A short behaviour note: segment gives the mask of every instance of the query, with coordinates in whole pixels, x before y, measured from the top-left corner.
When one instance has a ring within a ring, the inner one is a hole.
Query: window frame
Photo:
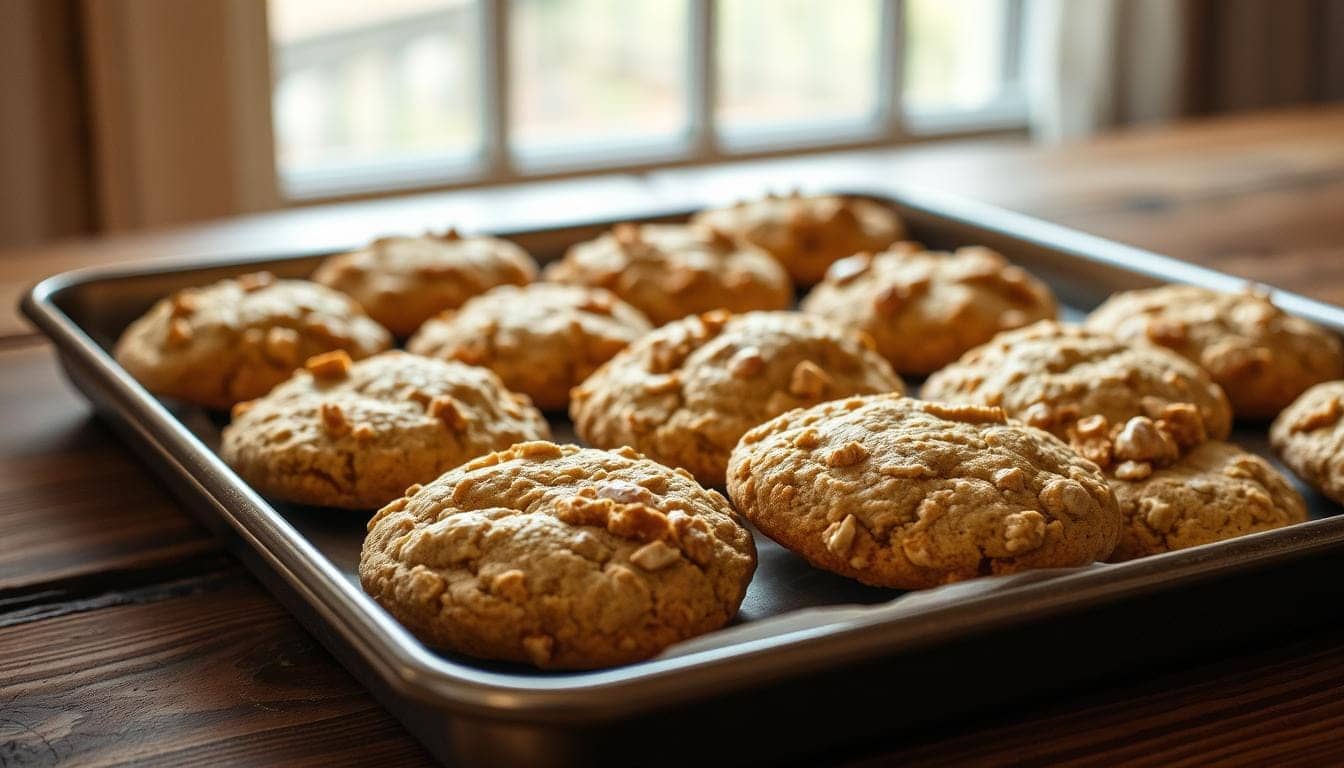
[[[628,142],[619,153],[611,152],[609,143],[591,151],[571,145],[554,154],[521,152],[511,145],[510,0],[476,0],[478,34],[477,61],[482,138],[478,151],[464,154],[429,154],[415,161],[376,161],[286,175],[275,161],[275,194],[286,204],[303,204],[368,198],[418,191],[435,191],[609,173],[641,173],[658,169],[834,151],[884,147],[928,140],[1023,131],[1028,123],[1021,71],[1023,0],[1005,0],[1003,82],[999,99],[974,110],[920,113],[903,108],[905,0],[880,0],[877,90],[881,101],[871,119],[811,123],[795,127],[734,132],[722,129],[715,117],[718,73],[716,25],[717,0],[681,0],[689,4],[687,73],[687,117],[685,133],[677,139]],[[281,74],[273,61],[270,92],[272,99]],[[267,104],[266,119],[271,119],[271,104]]]

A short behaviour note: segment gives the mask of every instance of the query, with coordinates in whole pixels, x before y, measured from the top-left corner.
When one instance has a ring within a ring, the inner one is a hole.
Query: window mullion
[[[1022,0],[1003,0],[1006,4],[1004,16],[1004,54],[1002,64],[1002,82],[1005,87],[1017,86],[1022,81],[1022,57],[1024,22],[1024,9]]]
[[[878,113],[884,136],[892,140],[899,140],[905,136],[903,97],[904,81],[905,17],[905,0],[882,0],[880,27],[878,87],[879,98]]]
[[[479,0],[481,27],[481,105],[483,120],[484,179],[488,181],[501,181],[516,177],[509,148],[510,118],[509,32],[509,0]]]
[[[689,11],[688,94],[689,152],[691,159],[702,161],[716,159],[719,155],[716,131],[715,109],[718,71],[715,32],[716,0],[686,0],[691,3]]]

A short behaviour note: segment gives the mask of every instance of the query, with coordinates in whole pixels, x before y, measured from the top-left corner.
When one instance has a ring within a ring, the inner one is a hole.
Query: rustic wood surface
[[[126,260],[339,247],[383,231],[413,230],[456,217],[480,229],[566,208],[583,185],[446,195],[279,213],[182,230],[0,253],[0,661],[0,764],[421,765],[430,759],[409,735],[175,503],[66,385],[48,346],[9,308],[27,286],[55,271]],[[936,146],[793,163],[780,162],[592,182],[585,204],[594,211],[673,201],[709,188],[724,196],[768,187],[853,182],[860,173],[946,187],[1034,215],[1339,303],[1344,295],[1344,109],[1280,113],[1132,133],[1069,147],[1041,148],[1002,142]],[[1248,653],[1111,688],[1083,691],[1050,707],[987,716],[899,742],[856,733],[852,758],[862,764],[1078,764],[1098,761],[1139,764],[1319,764],[1344,762],[1344,630],[1332,629],[1265,645]]]

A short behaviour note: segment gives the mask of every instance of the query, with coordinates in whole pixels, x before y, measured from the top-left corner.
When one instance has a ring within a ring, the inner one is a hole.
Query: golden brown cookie
[[[364,314],[359,305],[343,294],[306,280],[279,280],[265,271],[219,281],[207,286],[182,290],[160,301],[124,331],[114,350],[117,361],[151,392],[216,409],[226,409],[240,401],[261,396],[286,379],[312,355],[342,349],[358,360],[390,347],[393,340],[385,329]]]
[[[1007,419],[1002,409],[920,401],[893,395],[844,399],[785,414],[749,431],[733,451],[728,470],[728,491],[736,506],[760,531],[818,567],[876,586],[916,589],[987,575],[1011,573],[1034,568],[1082,566],[1108,556],[1116,544],[1122,522],[1114,498],[1100,470],[1048,433]]]
[[[823,319],[791,312],[757,312],[734,316],[720,311],[675,322],[644,336],[609,361],[573,391],[570,412],[578,434],[592,445],[611,448],[629,445],[663,463],[687,469],[703,484],[722,487],[729,453],[746,430],[788,410],[850,395],[903,391],[902,382],[885,361],[862,342],[860,337]]]
[[[1223,393],[1202,369],[1169,350],[1141,343],[1122,342],[1110,336],[1047,320],[1025,328],[1003,333],[928,378],[920,394],[927,399],[1001,407],[1011,416],[1063,438],[1089,456],[1085,443],[1095,437],[1096,421],[1082,422],[1088,417],[1103,416],[1107,431],[1137,415],[1181,423],[1190,445],[1207,438],[1226,439],[1231,427],[1231,410]]]
[[[895,212],[874,201],[836,196],[802,196],[796,192],[787,196],[775,196],[699,213],[691,220],[765,249],[785,267],[794,281],[802,285],[812,285],[821,280],[833,262],[860,252],[877,252],[885,249],[905,236],[906,228]]]
[[[1056,316],[1056,302],[1048,287],[992,250],[979,247],[962,248],[951,254],[927,251],[909,242],[877,255],[862,253],[834,262],[823,280],[803,301],[801,309],[868,333],[876,342],[878,351],[902,374],[926,375],[956,360],[962,353],[993,338],[997,333]]]
[[[793,291],[786,274],[770,256],[754,246],[733,243],[731,239],[702,227],[666,224],[621,224],[599,238],[571,247],[562,260],[549,265],[544,276],[553,282],[604,287],[641,311],[657,326],[694,314],[721,308],[737,312],[786,308],[793,302]]]
[[[365,248],[327,258],[313,274],[313,280],[341,291],[355,298],[377,320],[399,337],[409,336],[425,321],[442,311],[458,307],[472,297],[501,285],[525,285],[535,280],[537,269],[535,262],[522,248],[506,240],[485,236],[462,237],[452,228],[442,235],[380,237]]]
[[[631,342],[652,329],[642,313],[604,289],[548,283],[537,283],[523,287],[503,286],[470,300],[458,310],[450,310],[425,323],[406,346],[413,353],[488,367],[500,376],[507,388],[529,395],[537,406],[544,409],[563,409],[568,406],[570,389]]]
[[[653,656],[673,643],[720,628],[735,616],[757,563],[753,539],[722,495],[698,486],[684,471],[672,470],[626,449],[613,452],[531,441],[475,460],[387,505],[370,520],[358,572],[364,589],[422,640],[431,645],[479,657],[529,663],[544,669],[585,669],[629,663]]]
[[[1344,381],[1333,381],[1316,385],[1304,393],[1281,413],[1271,426],[1270,439],[1276,453],[1293,472],[1322,493],[1344,505]]]
[[[519,442],[550,437],[548,424],[525,396],[509,392],[492,372],[482,368],[390,351],[356,363],[340,352],[313,357],[300,372],[264,397],[235,406],[232,421],[222,432],[220,454],[249,485],[268,497],[304,504],[355,509],[374,509],[401,495],[409,484],[427,482],[464,461]]]
[[[1243,419],[1270,419],[1313,384],[1344,377],[1344,356],[1338,336],[1311,322],[1285,313],[1272,303],[1268,294],[1252,291],[1224,293],[1194,286],[1168,285],[1157,288],[1116,294],[1089,316],[1087,326],[1125,340],[1142,340],[1170,348],[1204,368],[1226,392],[1236,416]]]
[[[1165,467],[1158,468],[1142,478],[1132,480],[1112,479],[1112,486],[1125,521],[1119,544],[1109,558],[1112,563],[1199,545],[1306,521],[1306,504],[1289,482],[1263,459],[1226,442],[1212,441],[1201,444]]]

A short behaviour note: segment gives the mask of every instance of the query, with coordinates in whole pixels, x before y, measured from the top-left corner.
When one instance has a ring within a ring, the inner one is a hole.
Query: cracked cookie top
[[[600,448],[628,445],[667,465],[684,467],[705,485],[722,487],[728,456],[742,434],[753,426],[788,410],[851,395],[903,391],[903,384],[887,362],[870,348],[861,336],[824,319],[793,312],[756,312],[738,315],[717,311],[671,323],[641,338],[606,363],[573,391],[570,412],[579,436]]]
[[[1305,502],[1289,482],[1265,460],[1229,443],[1209,440],[1168,464],[1133,480],[1113,480],[1112,486],[1125,521],[1118,546],[1108,559],[1115,562],[1209,543],[1300,522],[1307,519]]]
[[[219,281],[207,286],[182,290],[160,301],[125,330],[114,348],[117,361],[151,392],[215,409],[226,409],[238,402],[261,396],[286,379],[310,356],[334,350],[345,350],[351,358],[360,359],[390,347],[392,340],[387,331],[364,313],[358,304],[342,293],[308,281],[276,279],[270,272],[259,272]]]
[[[1098,424],[1079,421],[1095,415],[1104,417],[1106,431],[1121,428],[1134,416],[1187,420],[1191,417],[1180,405],[1193,405],[1204,435],[1218,440],[1228,436],[1231,426],[1231,411],[1224,393],[1202,369],[1171,351],[1152,345],[1122,341],[1108,335],[1044,320],[1026,328],[1005,332],[929,377],[920,393],[927,399],[1002,407],[1008,415],[1079,445],[1079,429],[1089,433]]]
[[[521,247],[507,240],[485,236],[461,237],[453,228],[440,235],[428,234],[416,237],[398,236],[378,238],[365,248],[327,258],[313,274],[313,280],[341,291],[355,298],[371,316],[399,337],[409,336],[424,322],[441,311],[458,307],[470,298],[500,285],[525,285],[535,280],[537,269],[535,262]]]
[[[1001,408],[920,401],[891,394],[839,400],[784,414],[747,432],[731,454],[726,485],[735,506],[762,532],[816,566],[876,586],[917,589],[980,576],[1047,567],[1081,566],[1106,557],[1116,545],[1121,521],[1115,500],[1099,468],[1046,432],[1009,420]]]
[[[1201,366],[1225,391],[1238,419],[1270,419],[1313,384],[1344,377],[1344,356],[1338,336],[1307,320],[1290,315],[1273,304],[1268,293],[1249,290],[1238,293],[1223,293],[1195,286],[1170,285],[1115,294],[1088,317],[1087,326],[1127,341],[1141,340],[1168,348]]]
[[[1277,454],[1290,469],[1322,493],[1344,505],[1344,381],[1333,381],[1316,385],[1304,393],[1280,414],[1270,428],[1270,440]]]
[[[926,375],[956,360],[962,353],[993,338],[997,333],[1056,316],[1056,301],[1047,286],[991,249],[979,247],[962,248],[953,253],[930,252],[913,243],[903,243],[876,255],[861,253],[833,263],[822,282],[803,300],[801,310],[830,318],[842,324],[868,333],[876,342],[878,351],[902,374]]]
[[[665,467],[625,448],[615,452],[531,441],[470,461],[384,507],[371,519],[358,570],[363,588],[426,644],[475,656],[527,663],[546,669],[594,668],[634,662],[654,655],[670,644],[720,628],[735,616],[757,563],[753,539],[722,495],[699,486],[686,472]]]
[[[409,352],[487,367],[496,372],[510,389],[529,395],[542,409],[562,409],[568,406],[570,389],[638,337],[652,329],[647,319],[636,309],[604,289],[548,283],[537,283],[523,287],[503,286],[470,300],[458,310],[450,310],[425,323],[406,345]]]
[[[304,504],[355,509],[375,509],[400,495],[408,485],[428,481],[468,459],[523,441],[549,437],[548,424],[526,396],[512,393],[487,369],[390,350],[357,363],[340,351],[310,358],[304,369],[260,399],[235,405],[232,422],[223,430],[220,454],[246,482],[268,497]]]
[[[885,249],[905,236],[905,225],[894,211],[874,201],[836,196],[804,196],[795,192],[786,196],[775,195],[697,214],[691,222],[706,225],[764,249],[782,264],[794,281],[802,285],[812,285],[821,280],[833,262],[860,252],[877,252]]]
[[[718,309],[739,312],[788,308],[793,299],[793,291],[785,272],[762,249],[739,243],[709,228],[677,224],[635,224],[623,223],[596,239],[570,247],[563,259],[548,266],[544,275],[548,281],[606,288],[644,313],[652,323],[659,326],[692,314]]]

